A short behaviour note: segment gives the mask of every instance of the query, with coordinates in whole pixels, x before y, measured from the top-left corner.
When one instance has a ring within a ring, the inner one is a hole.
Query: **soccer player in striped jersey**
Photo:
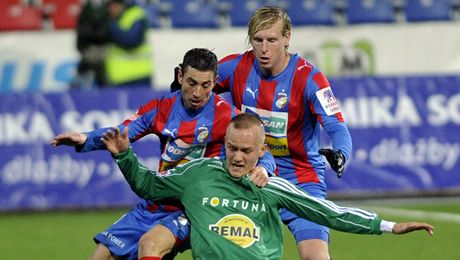
[[[159,170],[166,170],[193,159],[204,157],[220,156],[224,154],[224,141],[225,131],[232,117],[239,113],[237,109],[223,100],[211,91],[215,84],[217,75],[217,58],[214,53],[206,49],[197,48],[189,51],[184,56],[182,68],[178,78],[182,85],[181,91],[174,92],[141,106],[137,113],[118,126],[121,130],[129,126],[129,139],[133,142],[148,134],[154,134],[159,137],[162,151]],[[183,214],[182,207],[177,201],[153,202],[146,200],[137,204],[132,210],[103,232],[95,236],[96,246],[91,259],[109,259],[113,256],[118,258],[135,259],[150,256],[163,256],[173,250],[171,257],[178,251],[188,250],[189,224]],[[102,128],[86,133],[66,133],[56,136],[51,144],[55,146],[63,144],[75,146],[79,152],[91,151],[106,148],[101,140],[102,134],[111,128]],[[275,172],[275,162],[269,154],[253,173],[250,178],[259,186],[264,186],[268,181],[267,172]]]
[[[121,132],[117,129],[105,133],[103,141],[114,158],[131,187],[140,197],[153,200],[169,198],[180,199],[191,222],[191,240],[193,259],[281,259],[283,252],[283,230],[279,212],[279,208],[287,208],[302,217],[344,232],[364,234],[381,234],[387,232],[402,234],[417,230],[425,230],[431,235],[434,229],[430,224],[416,222],[396,223],[381,219],[377,214],[360,209],[339,206],[330,201],[314,197],[306,193],[290,182],[280,177],[271,177],[265,188],[258,188],[249,180],[248,175],[265,151],[264,141],[265,137],[263,122],[254,114],[242,113],[233,118],[227,129],[225,144],[226,159],[200,158],[159,174],[150,170],[140,164],[129,145],[127,131]]]
[[[326,198],[326,187],[324,176],[326,166],[321,156],[325,155],[331,167],[341,177],[345,162],[350,156],[352,148],[352,140],[344,119],[326,76],[315,66],[299,55],[288,52],[291,35],[291,22],[286,12],[279,8],[267,6],[257,10],[248,23],[248,40],[253,49],[241,54],[230,55],[220,60],[218,70],[218,83],[216,90],[220,92],[230,91],[234,104],[244,112],[259,114],[264,123],[266,132],[266,141],[277,163],[277,175],[294,183],[310,194],[319,198]],[[302,259],[329,259],[328,247],[329,237],[329,229],[301,218],[284,208],[281,213],[282,220],[288,225],[298,244],[299,252]],[[319,143],[320,125],[328,133],[332,142],[332,149],[320,149]]]

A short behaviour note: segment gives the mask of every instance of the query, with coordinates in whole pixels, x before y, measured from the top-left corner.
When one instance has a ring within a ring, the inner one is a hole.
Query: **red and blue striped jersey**
[[[318,153],[320,136],[320,125],[329,135],[332,142],[333,149],[341,151],[348,160],[352,147],[352,140],[336,99],[333,94],[328,81],[324,74],[306,60],[296,54],[291,54],[287,67],[277,76],[265,77],[259,69],[258,62],[251,50],[242,54],[228,55],[219,62],[218,73],[218,79],[219,91],[230,91],[233,103],[244,112],[258,113],[264,122],[266,133],[266,141],[275,159],[277,166],[277,174],[297,184],[310,183],[317,183],[325,187],[324,180],[325,161]]]
[[[225,132],[230,121],[239,111],[233,106],[222,99],[218,96],[212,93],[208,103],[202,108],[196,111],[186,110],[182,102],[181,92],[177,91],[166,95],[160,98],[152,100],[139,108],[137,112],[118,126],[121,132],[127,125],[129,128],[129,137],[131,142],[134,142],[146,135],[151,134],[155,134],[160,139],[161,157],[159,170],[162,171],[196,158],[207,157],[222,156],[224,151],[223,147]],[[79,152],[84,152],[94,150],[105,149],[105,145],[100,140],[101,135],[109,129],[107,128],[103,128],[86,133],[87,140]]]
[[[222,99],[217,94],[212,93],[208,102],[204,107],[196,111],[186,110],[182,102],[181,90],[168,94],[160,98],[154,99],[139,108],[137,112],[118,126],[121,132],[127,125],[129,128],[129,134],[130,142],[134,142],[143,137],[149,134],[154,134],[159,137],[161,154],[159,169],[161,171],[169,169],[175,166],[197,158],[221,156],[224,154],[224,139],[227,127],[231,120],[240,111]],[[85,143],[78,151],[83,152],[105,149],[105,145],[100,141],[101,135],[111,128],[101,128],[87,133],[87,139]],[[162,212],[177,211],[183,207],[176,201],[159,202],[155,203],[147,201],[140,201],[144,205],[140,208],[145,208],[150,211]]]

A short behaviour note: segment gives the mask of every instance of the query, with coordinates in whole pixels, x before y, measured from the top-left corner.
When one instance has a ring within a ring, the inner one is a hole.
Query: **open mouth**
[[[268,63],[270,59],[267,57],[261,57],[260,60],[261,63],[266,64]]]
[[[232,168],[237,169],[243,169],[244,167],[244,165],[235,163],[232,163]]]
[[[191,105],[194,106],[198,106],[201,102],[201,100],[190,100]]]

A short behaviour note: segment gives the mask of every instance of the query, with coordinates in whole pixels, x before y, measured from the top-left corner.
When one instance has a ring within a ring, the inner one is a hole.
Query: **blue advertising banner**
[[[335,95],[339,100],[353,139],[353,155],[341,179],[337,179],[333,173],[327,175],[328,190],[350,193],[396,193],[429,192],[447,190],[460,190],[460,77],[456,76],[434,77],[357,78],[331,80]]]
[[[85,132],[96,128],[111,126],[118,124],[135,112],[138,107],[150,100],[163,94],[147,89],[106,89],[93,91],[74,91],[52,94],[14,94],[0,95],[0,210],[64,208],[87,207],[108,207],[134,204],[138,199],[129,187],[108,153],[104,150],[86,153],[76,153],[74,147],[62,146],[56,148],[50,147],[50,141],[59,133],[70,131]],[[137,142],[133,145],[143,162],[149,167],[158,168],[159,141],[150,137]]]
[[[331,80],[335,96],[339,101],[353,138],[353,156],[347,163],[344,174],[340,180],[329,168],[326,179],[330,193],[367,194],[409,192],[428,192],[448,190],[460,190],[460,77],[442,76],[443,77],[348,78]],[[17,93],[0,95],[0,210],[106,207],[132,205],[139,200],[129,187],[108,153],[104,151],[85,153],[76,153],[73,147],[62,146],[55,149],[48,144],[56,134],[69,131],[85,132],[96,128],[116,125],[132,114],[140,105],[165,93],[147,89],[128,89],[76,90],[63,93]],[[132,145],[144,164],[153,169],[158,168],[159,142],[154,136],[142,139]],[[323,135],[322,147],[329,147],[329,139]]]

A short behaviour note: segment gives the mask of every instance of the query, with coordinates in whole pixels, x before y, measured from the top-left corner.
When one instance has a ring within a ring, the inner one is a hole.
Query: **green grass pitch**
[[[377,211],[382,216],[389,220],[404,221],[412,220],[429,222],[435,226],[435,234],[432,238],[424,232],[418,232],[400,236],[385,234],[381,236],[349,234],[333,231],[331,235],[330,254],[334,260],[381,259],[403,260],[412,259],[422,260],[427,259],[460,259],[460,250],[458,245],[460,236],[460,199],[450,199],[440,198],[416,203],[412,201],[400,202],[371,202],[367,203],[357,202],[359,207]],[[94,247],[92,236],[103,229],[116,220],[127,210],[118,209],[116,210],[80,211],[25,213],[0,213],[0,245],[1,259],[41,259],[45,260],[62,259],[87,259]],[[283,260],[298,259],[296,245],[290,233],[286,229]],[[175,258],[179,260],[191,259],[190,250]],[[339,203],[343,205],[350,205],[350,203]]]

